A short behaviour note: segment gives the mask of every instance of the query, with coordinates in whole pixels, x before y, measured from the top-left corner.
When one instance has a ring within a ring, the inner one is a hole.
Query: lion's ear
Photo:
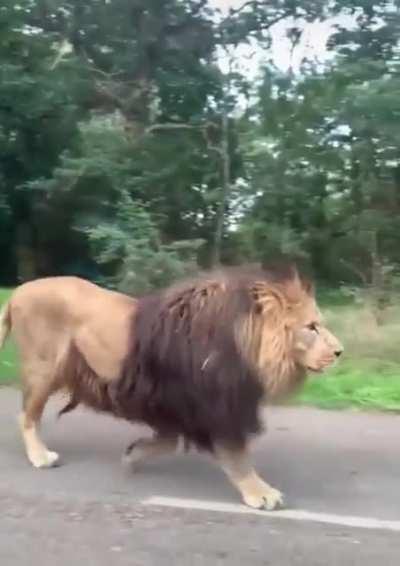
[[[304,295],[312,296],[314,291],[312,283],[306,279],[301,279],[297,271],[297,270],[293,272],[292,277],[288,279],[282,283],[285,296],[289,302],[294,304],[301,303],[304,299]]]
[[[263,283],[255,285],[252,290],[252,296],[254,303],[256,313],[268,316],[272,318],[278,318],[282,316],[287,307],[287,302],[283,294],[274,286]]]

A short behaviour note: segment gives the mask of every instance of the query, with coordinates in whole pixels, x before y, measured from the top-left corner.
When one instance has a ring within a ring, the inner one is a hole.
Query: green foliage
[[[400,412],[400,389],[398,381],[399,368],[397,364],[387,368],[378,367],[374,369],[346,364],[340,370],[320,379],[311,379],[306,385],[304,390],[298,396],[295,402],[306,405],[311,405],[326,409],[346,409],[350,408],[364,410]]]
[[[13,382],[18,376],[19,366],[15,344],[9,339],[0,353],[0,385],[4,385]],[[7,301],[11,293],[10,289],[0,289],[0,310],[3,304]]]
[[[195,272],[197,250],[203,241],[179,241],[166,244],[161,241],[160,234],[147,209],[142,203],[132,200],[128,194],[123,192],[115,207],[115,216],[112,221],[101,223],[95,226],[89,226],[81,228],[87,235],[95,258],[100,265],[107,267],[111,265],[113,274],[107,281],[122,291],[133,294],[143,293],[152,289],[165,286],[176,279]]]
[[[302,239],[288,223],[279,224],[275,221],[268,222],[268,230],[266,230],[266,223],[261,220],[243,222],[236,235],[237,239],[237,252],[244,260],[258,262],[268,261],[268,258],[281,256],[295,257],[299,259],[307,260],[308,258],[304,243]]]
[[[121,0],[103,3],[94,1],[72,3],[58,0],[54,2],[6,2],[0,13],[1,38],[0,125],[1,156],[0,161],[0,191],[10,211],[14,233],[1,241],[14,262],[14,280],[28,275],[23,265],[29,248],[30,276],[59,272],[80,253],[89,262],[87,246],[73,229],[75,217],[91,215],[103,217],[119,197],[118,190],[128,190],[134,198],[144,199],[163,223],[160,227],[167,240],[201,238],[211,241],[217,208],[218,166],[204,134],[208,121],[218,130],[218,114],[214,111],[221,96],[221,75],[212,59],[218,40],[204,2],[171,0],[166,2]],[[104,123],[116,117],[119,126],[107,129]],[[45,222],[49,227],[45,234],[42,229]]]
[[[318,277],[337,284],[342,281],[363,284],[374,280],[377,264],[392,266],[395,273],[400,262],[397,234],[399,233],[398,215],[393,215],[399,204],[399,141],[397,124],[399,113],[399,62],[398,35],[400,20],[397,9],[390,3],[363,2],[351,7],[351,13],[359,14],[352,28],[338,28],[328,42],[336,57],[323,68],[310,64],[304,65],[300,75],[278,73],[270,64],[265,69],[255,105],[243,120],[248,120],[242,145],[250,181],[250,202],[242,224],[242,245],[249,247],[249,232],[252,236],[251,248],[257,257],[261,248],[276,240],[277,232],[282,237],[275,247],[282,248],[285,235],[291,234],[291,240],[310,261]],[[337,12],[350,9],[346,2],[335,2],[333,8]]]
[[[390,266],[390,277],[396,275],[400,261],[398,208],[400,201],[399,131],[398,126],[400,91],[398,34],[400,27],[397,6],[385,0],[355,2],[311,0],[300,4],[292,1],[247,2],[223,16],[211,10],[206,0],[134,0],[68,2],[5,2],[0,15],[0,125],[0,225],[0,244],[8,279],[24,278],[21,263],[32,263],[32,276],[63,272],[78,258],[89,272],[101,261],[87,233],[75,229],[77,225],[112,228],[116,208],[126,197],[147,212],[163,246],[202,240],[197,259],[207,266],[214,256],[233,263],[245,260],[263,261],[277,252],[294,255],[310,264],[316,276],[327,284],[376,285],[379,266]],[[286,22],[286,34],[295,55],[307,22],[323,21],[337,14],[353,16],[353,25],[336,25],[327,44],[332,56],[327,64],[303,60],[299,70],[278,71],[271,60],[271,25]],[[264,65],[253,84],[237,64],[222,73],[219,58],[222,52],[235,61],[235,49],[245,46],[264,48]],[[120,230],[120,217],[113,228]]]
[[[344,343],[344,355],[339,364],[324,375],[311,376],[304,389],[296,398],[296,402],[332,409],[347,408],[355,408],[363,410],[375,410],[400,411],[400,389],[399,382],[400,358],[397,338],[400,330],[400,310],[398,302],[388,305],[385,319],[378,324],[369,304],[364,301],[354,301],[354,297],[342,293],[322,290],[319,294],[324,314],[329,325]]]

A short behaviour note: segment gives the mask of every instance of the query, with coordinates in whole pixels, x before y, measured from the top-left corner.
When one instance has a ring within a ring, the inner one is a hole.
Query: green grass
[[[351,361],[347,361],[328,375],[315,378],[311,377],[306,384],[304,389],[295,400],[295,404],[310,405],[325,409],[343,409],[350,408],[362,410],[372,410],[400,412],[400,364],[385,364],[377,361],[375,365],[369,361],[364,364],[360,362],[357,366]]]
[[[327,324],[343,342],[345,349],[343,356],[335,368],[323,375],[309,378],[304,388],[296,398],[294,402],[329,409],[339,409],[350,408],[362,410],[375,410],[400,412],[400,305],[394,306],[387,312],[385,323],[378,327],[369,309],[337,298],[329,306],[325,300],[321,301]]]
[[[372,410],[400,412],[400,305],[389,310],[384,326],[377,327],[372,316],[367,309],[355,305],[342,297],[338,293],[326,291],[320,299],[328,325],[343,341],[346,353],[336,367],[325,375],[310,377],[302,391],[293,402],[297,404],[315,406],[326,409],[339,409],[352,408],[360,410]],[[9,340],[5,347],[0,353],[0,385],[16,382],[18,374],[18,365],[15,347]],[[0,304],[7,300],[10,290],[0,290]]]
[[[18,364],[16,350],[12,340],[8,340],[3,348],[0,352],[0,385],[9,384],[15,382],[18,376]],[[4,289],[0,289],[0,305],[2,305],[8,298],[12,290]]]

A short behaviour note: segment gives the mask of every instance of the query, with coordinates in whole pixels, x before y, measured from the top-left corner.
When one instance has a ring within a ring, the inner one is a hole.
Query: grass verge
[[[382,364],[379,360],[374,364],[369,361],[365,364],[361,363],[355,367],[353,362],[345,362],[337,369],[324,376],[309,379],[304,388],[293,402],[297,404],[313,406],[325,409],[344,409],[349,408],[361,410],[400,412],[400,365],[395,363]]]
[[[7,340],[6,344],[0,352],[0,385],[10,384],[16,382],[18,375],[18,363],[15,346],[11,340]],[[3,305],[7,300],[11,293],[11,290],[7,289],[0,289],[0,305]]]
[[[322,308],[328,325],[344,344],[345,352],[337,366],[325,375],[310,378],[303,389],[294,401],[301,404],[310,405],[328,409],[336,409],[353,408],[361,410],[372,410],[400,412],[400,306],[394,306],[387,312],[384,324],[378,326],[371,312],[367,307],[340,300],[322,302]]]

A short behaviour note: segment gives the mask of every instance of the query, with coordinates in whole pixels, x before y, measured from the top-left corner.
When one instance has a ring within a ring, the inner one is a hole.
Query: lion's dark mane
[[[270,281],[290,277],[290,273],[278,274],[260,270],[238,271],[226,270],[221,273],[205,276],[141,298],[132,322],[132,333],[130,349],[124,363],[122,374],[108,386],[102,385],[100,402],[94,408],[106,410],[129,421],[141,421],[163,434],[181,435],[189,442],[202,449],[211,450],[216,442],[238,448],[244,445],[248,438],[262,431],[259,409],[265,392],[256,369],[240,350],[234,334],[236,325],[245,319],[256,306],[250,290],[255,281]],[[79,391],[66,410],[70,410],[79,403]],[[88,383],[90,369],[86,372]]]

